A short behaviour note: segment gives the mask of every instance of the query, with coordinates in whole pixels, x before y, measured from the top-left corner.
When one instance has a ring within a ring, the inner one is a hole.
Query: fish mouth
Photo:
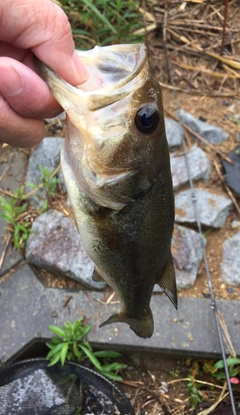
[[[131,44],[127,45],[115,45],[103,47],[95,46],[92,50],[86,51],[76,51],[85,65],[90,75],[88,81],[76,87],[69,84],[57,75],[46,65],[36,59],[36,63],[44,80],[47,82],[55,97],[67,112],[69,108],[69,101],[74,102],[84,110],[94,111],[118,101],[125,97],[137,87],[143,85],[146,79],[148,71],[147,64],[147,52],[145,44]],[[66,89],[68,92],[68,97],[66,100]]]

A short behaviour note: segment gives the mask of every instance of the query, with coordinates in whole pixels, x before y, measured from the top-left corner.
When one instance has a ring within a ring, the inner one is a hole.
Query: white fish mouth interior
[[[125,84],[132,80],[133,76],[136,76],[141,70],[146,60],[146,49],[144,44],[138,44],[134,45],[118,45],[103,47],[96,46],[95,48],[89,51],[77,51],[79,55],[86,67],[90,75],[88,81],[78,86],[79,89],[85,92],[91,92],[106,88],[111,90],[112,88],[116,89],[121,87]]]

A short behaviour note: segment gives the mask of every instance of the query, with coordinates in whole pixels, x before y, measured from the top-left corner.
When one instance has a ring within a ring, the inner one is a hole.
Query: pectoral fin
[[[154,327],[153,319],[151,309],[150,311],[150,307],[147,315],[142,318],[138,319],[131,318],[126,315],[123,313],[117,313],[113,314],[110,318],[100,325],[100,327],[102,327],[109,324],[118,322],[122,322],[127,323],[137,336],[144,338],[149,338],[151,337],[153,333]]]
[[[92,276],[92,280],[96,282],[102,282],[104,281],[99,272],[96,266],[95,265],[94,270]]]
[[[166,265],[163,276],[162,275],[160,279],[157,283],[160,287],[163,290],[175,307],[177,310],[177,295],[176,282],[175,271],[172,256],[170,253],[170,257]]]

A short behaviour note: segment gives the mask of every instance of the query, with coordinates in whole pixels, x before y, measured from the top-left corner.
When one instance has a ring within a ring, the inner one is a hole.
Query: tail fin
[[[128,317],[128,316],[123,313],[117,313],[113,314],[110,318],[100,325],[100,327],[102,327],[109,324],[118,322],[122,322],[127,323],[137,336],[144,338],[149,338],[152,336],[154,328],[154,324],[151,310],[149,307],[149,311],[148,314],[144,317],[140,319],[136,319]]]

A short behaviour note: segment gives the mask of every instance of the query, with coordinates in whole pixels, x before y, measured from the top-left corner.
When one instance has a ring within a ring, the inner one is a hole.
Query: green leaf
[[[91,329],[91,324],[89,324],[83,327],[84,335],[85,337]]]
[[[123,369],[127,368],[127,365],[122,363],[113,362],[113,363],[104,365],[103,364],[102,369],[107,372],[120,370]]]
[[[58,362],[59,360],[60,362],[61,356],[61,351],[58,353],[53,357],[48,365],[48,367],[52,366]]]
[[[65,337],[66,334],[64,330],[61,328],[57,326],[51,325],[49,325],[48,328],[51,332],[59,336],[60,337]]]
[[[94,352],[94,355],[98,357],[107,358],[114,358],[123,356],[119,353],[114,351],[110,351],[106,350],[107,351],[100,351]]]
[[[237,364],[240,364],[240,358],[227,358],[226,361],[227,361],[227,365],[230,366]],[[219,361],[214,364],[214,368],[215,368],[219,369],[224,367],[224,363],[223,360],[221,360]]]
[[[81,344],[80,343],[79,348],[81,348],[89,359],[97,369],[101,371],[102,369],[100,362],[98,360],[90,350],[86,347]]]
[[[122,381],[123,379],[120,375],[116,375],[116,374],[111,372],[107,372],[101,371],[102,374],[108,378],[114,380],[118,381]]]
[[[66,358],[69,346],[69,345],[68,341],[67,343],[65,343],[61,351],[61,362],[62,366],[64,365]]]
[[[61,344],[55,345],[53,347],[49,352],[47,356],[47,359],[51,358],[53,356],[57,353],[61,352],[63,348],[66,343],[64,342],[59,343]]]
[[[78,346],[76,342],[74,342],[73,347],[74,354],[75,354],[78,359],[81,359],[83,355],[83,352],[78,349]]]
[[[82,2],[90,8],[99,19],[100,20],[103,22],[110,28],[113,33],[117,34],[117,32],[116,30],[111,24],[105,16],[105,15],[100,12],[94,5],[87,0],[82,0]]]

